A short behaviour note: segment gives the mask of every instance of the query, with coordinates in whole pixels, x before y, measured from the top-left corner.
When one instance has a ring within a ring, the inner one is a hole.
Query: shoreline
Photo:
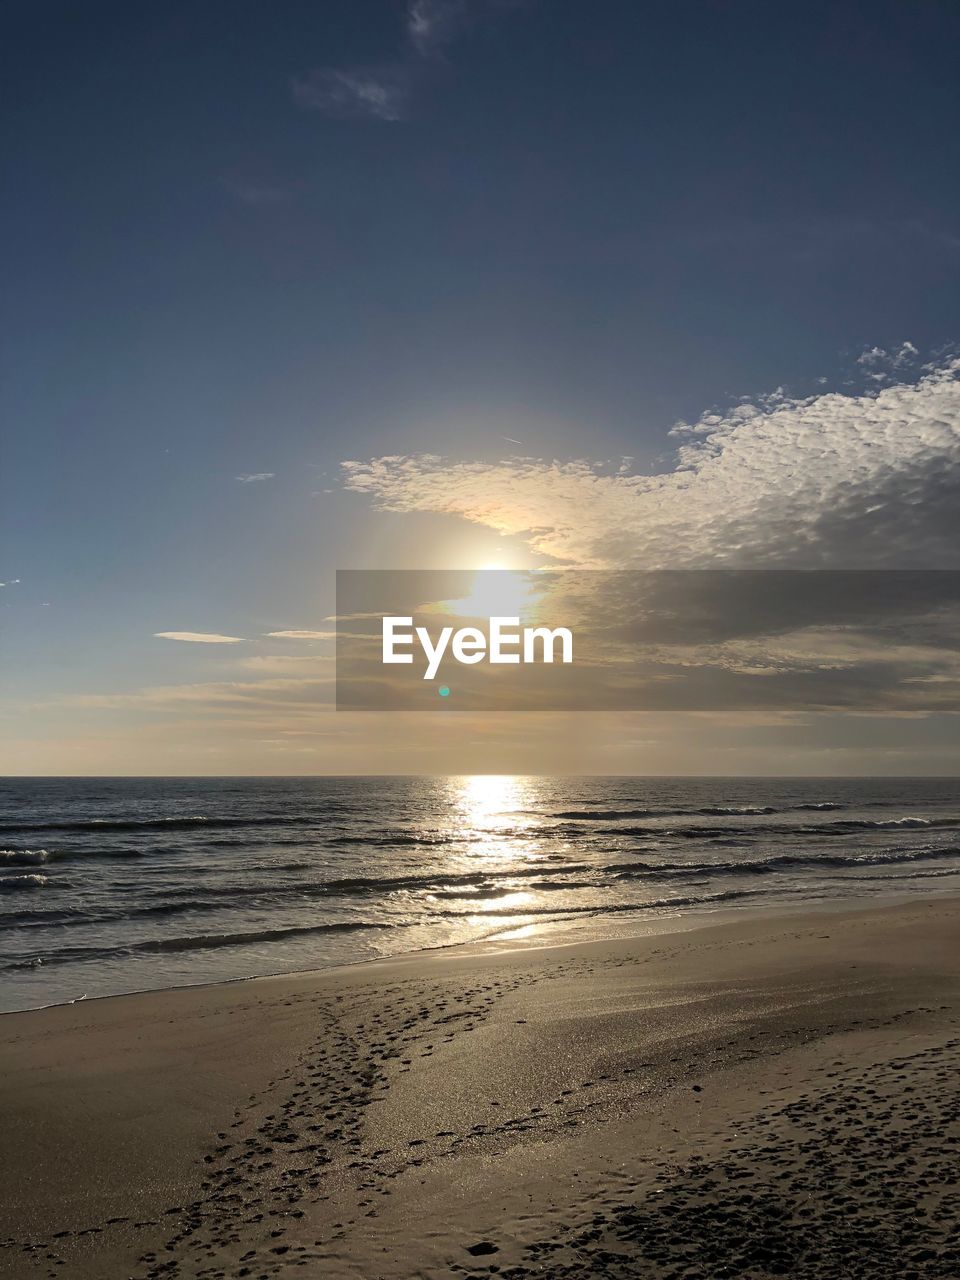
[[[946,1170],[956,1127],[955,1069],[960,1062],[960,896],[940,896],[835,911],[730,912],[736,918],[627,938],[480,950],[470,944],[320,970],[100,998],[30,1010],[0,1021],[0,1122],[3,1128],[0,1276],[150,1280],[317,1274],[365,1280],[488,1274],[492,1264],[506,1277],[678,1276],[761,1275],[833,1276],[856,1244],[859,1280],[890,1274],[834,1215],[836,1194],[849,1198],[853,1219],[876,1212],[875,1187],[897,1182],[918,1213],[889,1212],[869,1231],[903,1248],[917,1276],[950,1276],[958,1270],[933,1210],[955,1212]],[[794,1248],[806,1228],[802,1220],[771,1244],[769,1214],[785,1187],[816,1201],[814,1147],[824,1160],[848,1149],[849,1160],[811,1221],[825,1263],[813,1271]],[[648,1269],[616,1270],[610,1256],[631,1256],[640,1226],[651,1249]],[[919,1101],[938,1110],[913,1149],[903,1138]],[[884,1138],[877,1149],[863,1145],[871,1129]],[[834,1154],[816,1145],[829,1133]]]
[[[280,970],[263,974],[246,974],[193,983],[189,982],[83,996],[15,1009],[0,1010],[0,1028],[6,1018],[77,1005],[173,992],[216,989],[221,986],[333,974],[358,967],[459,952],[493,955],[516,952],[534,952],[675,934],[684,934],[740,920],[765,916],[772,920],[794,915],[868,910],[920,901],[960,898],[960,889],[931,890],[926,887],[915,892],[883,892],[855,897],[806,899],[795,905],[761,899],[739,906],[714,907],[703,905],[672,916],[655,916],[642,923],[663,924],[638,933],[636,926],[641,922],[633,920],[621,931],[598,932],[584,938],[569,937],[539,941],[490,936],[421,947],[388,955],[338,962],[325,966]],[[530,927],[523,925],[504,930],[503,934]],[[566,924],[565,919],[549,922]]]

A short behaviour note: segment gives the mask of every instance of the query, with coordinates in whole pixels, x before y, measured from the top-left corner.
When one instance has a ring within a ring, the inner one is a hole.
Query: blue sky
[[[10,753],[0,766],[28,771],[275,771],[263,764],[261,728],[218,766],[223,728],[210,728],[210,764],[187,748],[197,723],[179,727],[168,713],[95,711],[68,700],[252,678],[235,668],[237,648],[157,639],[156,632],[227,634],[261,646],[252,657],[287,657],[291,669],[303,652],[262,652],[261,638],[271,630],[321,629],[332,610],[334,568],[537,561],[527,525],[446,499],[463,466],[479,467],[479,484],[514,488],[517,455],[542,466],[578,459],[635,477],[677,472],[676,421],[692,422],[776,390],[799,400],[832,394],[855,398],[924,377],[924,365],[943,369],[959,333],[958,10],[951,4],[586,4],[566,0],[326,0],[282,5],[9,2],[2,17],[4,252],[0,594]],[[414,464],[418,496],[364,477],[344,488],[343,463],[422,454],[442,456],[441,468]]]

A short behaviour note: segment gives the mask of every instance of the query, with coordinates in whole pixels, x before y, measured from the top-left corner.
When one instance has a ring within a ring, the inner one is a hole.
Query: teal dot
[[[449,696],[450,691],[449,686],[443,685],[439,687],[438,692],[440,696],[445,698]]]

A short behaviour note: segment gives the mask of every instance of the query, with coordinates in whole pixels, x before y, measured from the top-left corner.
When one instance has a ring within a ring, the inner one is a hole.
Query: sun
[[[536,603],[537,592],[527,572],[505,569],[502,565],[490,562],[474,571],[472,585],[468,593],[462,597],[446,602],[450,611],[460,617],[483,619],[495,616],[512,617],[529,620]]]

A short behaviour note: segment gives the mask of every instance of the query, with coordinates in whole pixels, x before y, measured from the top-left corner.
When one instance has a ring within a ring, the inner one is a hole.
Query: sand
[[[960,903],[945,897],[907,904],[733,920],[689,932],[557,948],[436,952],[333,971],[101,1000],[0,1018],[0,1275],[20,1278],[315,1277],[657,1277],[820,1277],[824,1280],[960,1276]]]

